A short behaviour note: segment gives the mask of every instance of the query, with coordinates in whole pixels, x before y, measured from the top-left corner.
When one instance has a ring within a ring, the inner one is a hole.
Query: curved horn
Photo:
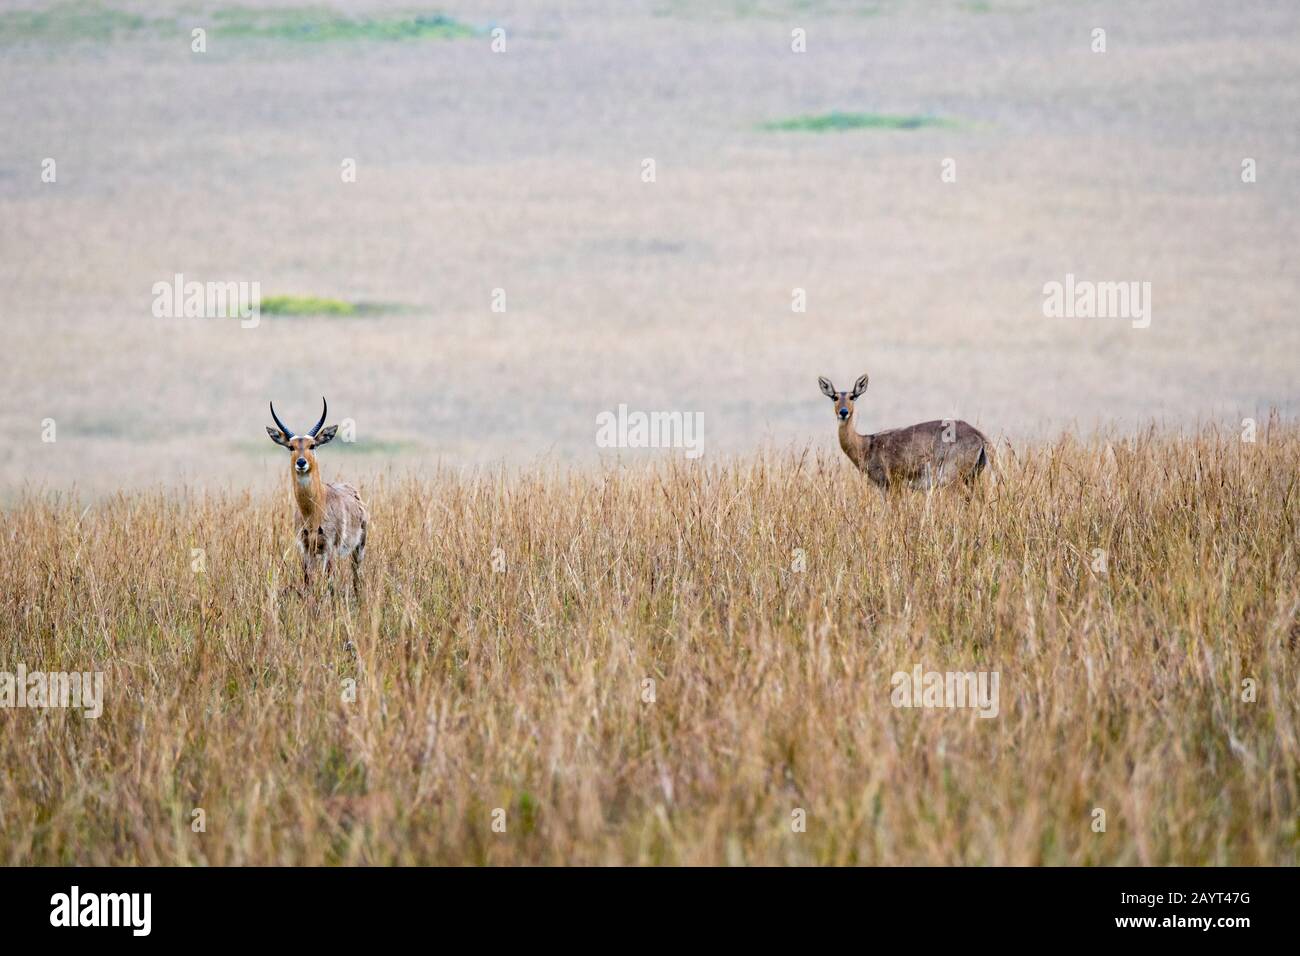
[[[294,432],[287,427],[278,417],[274,410],[273,401],[270,405],[270,409],[271,415],[276,425],[287,438],[291,438],[294,437]]]
[[[308,433],[311,437],[315,437],[325,422],[327,414],[327,404],[324,397],[322,397],[323,409],[321,417],[314,427]]]

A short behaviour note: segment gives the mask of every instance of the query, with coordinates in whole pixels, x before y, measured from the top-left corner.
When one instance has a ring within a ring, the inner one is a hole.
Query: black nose
[[[305,458],[298,458],[296,463],[298,468],[305,468],[307,463]]]
[[[849,415],[849,410],[846,408],[840,408],[839,411],[839,417],[846,420]]]

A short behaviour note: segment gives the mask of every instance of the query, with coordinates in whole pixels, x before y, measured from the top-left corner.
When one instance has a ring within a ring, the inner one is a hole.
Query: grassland
[[[777,132],[837,132],[862,129],[908,130],[939,126],[943,127],[956,125],[953,121],[926,115],[899,115],[872,113],[833,111],[829,113],[797,117],[763,123],[760,129]]]
[[[259,308],[262,315],[286,316],[329,316],[362,317],[390,314],[400,311],[399,307],[388,303],[352,302],[332,298],[313,296],[273,295],[261,299]]]
[[[379,41],[460,39],[476,36],[476,29],[438,12],[389,12],[368,16],[352,16],[330,6],[284,7],[234,6],[199,12],[192,10],[170,14],[142,15],[97,2],[75,2],[57,2],[41,8],[0,12],[0,43],[11,41],[65,42],[77,40],[97,42],[180,34],[187,37],[194,26],[214,27],[217,36],[238,39],[252,38],[315,43],[367,40]]]
[[[597,471],[449,474],[365,482],[373,529],[363,596],[300,593],[287,493],[271,497],[125,493],[86,507],[47,494],[6,511],[0,553],[0,670],[97,670],[106,673],[105,713],[95,721],[63,710],[0,709],[0,862],[105,864],[620,863],[657,864],[1296,864],[1299,750],[1297,510],[1300,429],[1273,423],[1252,444],[1215,430],[1080,443],[1070,439],[1000,455],[1003,480],[969,501],[959,495],[880,497],[839,457],[771,453],[709,464],[678,461]],[[891,674],[921,665],[928,670],[994,670],[1001,675],[999,716],[890,706]]]

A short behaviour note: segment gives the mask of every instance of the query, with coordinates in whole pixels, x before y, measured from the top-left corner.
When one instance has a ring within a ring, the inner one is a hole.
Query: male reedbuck
[[[299,516],[297,543],[303,559],[305,587],[311,585],[313,564],[319,565],[328,580],[337,561],[352,556],[353,593],[359,593],[359,576],[367,539],[368,512],[357,491],[350,483],[323,483],[314,450],[333,440],[337,431],[336,424],[323,429],[328,407],[323,397],[323,415],[313,428],[304,435],[295,435],[277,416],[271,403],[271,415],[277,427],[266,426],[271,440],[291,451],[291,485]]]
[[[867,390],[868,376],[863,373],[850,392],[836,391],[828,378],[819,377],[820,390],[835,402],[841,448],[857,468],[884,491],[900,485],[927,491],[962,479],[970,487],[989,462],[988,439],[966,421],[938,420],[866,435],[858,434],[854,425],[855,401]]]

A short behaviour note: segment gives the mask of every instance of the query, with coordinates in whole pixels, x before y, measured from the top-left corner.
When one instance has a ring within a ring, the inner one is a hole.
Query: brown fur
[[[339,559],[351,556],[354,590],[359,590],[361,565],[366,545],[368,512],[355,487],[346,483],[323,483],[314,449],[334,438],[335,428],[325,429],[319,436],[288,436],[278,429],[268,427],[270,438],[290,450],[290,487],[298,512],[297,543],[303,559],[305,586],[310,586],[315,568],[329,577]],[[307,463],[301,472],[295,465],[300,458]]]
[[[972,485],[989,462],[989,441],[982,433],[962,420],[935,420],[867,435],[858,434],[854,425],[856,399],[867,389],[867,375],[862,375],[851,392],[835,391],[828,379],[818,379],[822,392],[834,400],[841,448],[857,468],[882,489],[905,487],[926,490],[945,486],[960,480]]]

